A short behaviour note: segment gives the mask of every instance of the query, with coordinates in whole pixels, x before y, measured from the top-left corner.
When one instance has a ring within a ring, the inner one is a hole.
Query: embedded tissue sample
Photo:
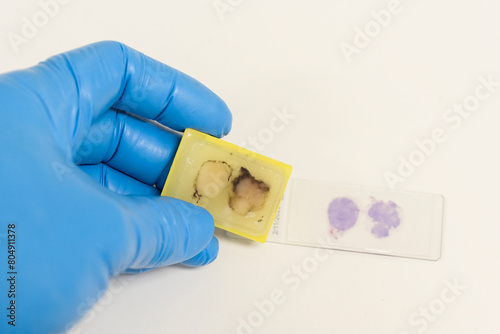
[[[244,167],[239,167],[239,175],[230,182],[233,173],[233,169],[227,162],[223,161],[208,160],[202,164],[195,180],[193,197],[198,203],[202,197],[206,197],[212,199],[218,197],[224,189],[229,194],[228,206],[235,212],[243,216],[249,213],[260,209],[264,206],[270,187],[265,182],[258,180]],[[228,186],[232,183],[232,187]]]
[[[246,168],[242,167],[240,169],[240,174],[233,182],[232,195],[229,201],[229,206],[236,212],[243,216],[250,212],[255,211],[263,207],[266,198],[270,188],[267,184],[262,181],[255,179]]]
[[[205,196],[209,198],[214,198],[218,196],[222,189],[226,187],[232,175],[232,169],[229,164],[223,161],[208,160],[202,164],[195,180],[193,197],[199,202],[200,199]]]

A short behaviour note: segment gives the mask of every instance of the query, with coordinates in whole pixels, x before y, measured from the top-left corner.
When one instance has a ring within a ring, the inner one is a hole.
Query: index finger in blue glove
[[[196,80],[185,74],[151,58],[127,46],[117,42],[99,42],[51,58],[30,70],[38,75],[25,77],[41,96],[48,111],[59,113],[52,117],[55,126],[65,132],[73,148],[77,148],[85,136],[85,132],[97,117],[109,109],[114,108],[132,113],[144,118],[154,120],[177,131],[181,131],[189,127],[220,137],[230,132],[232,117],[225,103],[215,94]],[[62,96],[50,94],[54,90],[64,92]]]

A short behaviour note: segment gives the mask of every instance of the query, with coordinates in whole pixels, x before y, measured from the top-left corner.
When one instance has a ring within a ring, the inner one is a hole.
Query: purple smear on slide
[[[339,231],[345,231],[349,229],[354,226],[357,220],[359,212],[359,209],[355,202],[350,199],[342,197],[343,198],[336,198],[330,202],[328,209],[328,213],[330,224],[331,226]]]
[[[379,201],[372,205],[368,212],[368,216],[375,222],[375,226],[371,229],[371,233],[379,238],[383,238],[389,236],[389,230],[396,227],[400,225],[400,209],[394,202],[390,201],[386,203]]]

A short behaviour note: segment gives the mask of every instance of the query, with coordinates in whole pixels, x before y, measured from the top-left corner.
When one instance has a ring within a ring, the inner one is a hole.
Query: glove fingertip
[[[189,266],[196,267],[203,266],[211,263],[217,258],[219,250],[219,243],[217,238],[213,237],[212,239],[205,249],[192,258],[181,263]]]

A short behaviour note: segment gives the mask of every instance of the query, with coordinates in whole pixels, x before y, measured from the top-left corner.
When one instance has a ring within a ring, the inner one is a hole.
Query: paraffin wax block
[[[163,190],[162,196],[174,197],[206,208],[212,214],[216,226],[223,229],[247,238],[261,242],[265,242],[278,208],[292,170],[291,166],[198,131],[188,128],[184,133]]]

